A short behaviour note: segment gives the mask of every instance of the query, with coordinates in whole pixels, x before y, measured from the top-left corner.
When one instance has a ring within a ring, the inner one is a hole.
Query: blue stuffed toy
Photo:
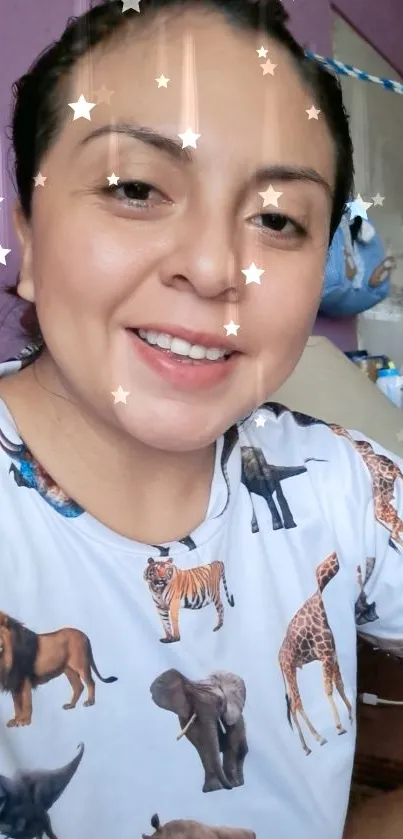
[[[337,229],[328,252],[320,310],[321,313],[331,317],[339,317],[357,314],[371,308],[389,295],[391,287],[391,272],[396,266],[396,260],[391,256],[386,257],[382,241],[371,222],[358,217],[351,223],[345,214],[341,223]]]

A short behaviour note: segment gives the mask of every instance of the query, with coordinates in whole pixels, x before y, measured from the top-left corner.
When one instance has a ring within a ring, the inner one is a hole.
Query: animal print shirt
[[[360,433],[324,423],[274,403],[265,404],[248,421],[219,439],[206,521],[181,541],[162,545],[139,544],[113,532],[64,495],[26,447],[4,402],[0,402],[0,522],[1,542],[0,637],[0,835],[22,839],[49,837],[61,839],[135,839],[143,834],[168,839],[341,839],[347,806],[355,742],[356,669],[356,631],[401,655],[403,648],[403,463]],[[1,364],[0,375],[6,375],[28,361]]]

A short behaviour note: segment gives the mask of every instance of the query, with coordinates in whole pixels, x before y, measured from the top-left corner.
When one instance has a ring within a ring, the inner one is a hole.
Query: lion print
[[[101,676],[95,663],[89,638],[82,631],[72,628],[65,628],[45,634],[38,634],[3,612],[0,612],[0,690],[4,693],[11,693],[14,705],[14,717],[8,721],[7,726],[12,727],[26,726],[31,724],[32,714],[32,690],[41,685],[63,674],[67,677],[73,691],[71,700],[63,705],[64,710],[74,709],[86,685],[87,697],[83,705],[88,707],[95,704],[95,684],[92,672],[103,682],[110,683],[118,680],[113,676],[106,678]]]

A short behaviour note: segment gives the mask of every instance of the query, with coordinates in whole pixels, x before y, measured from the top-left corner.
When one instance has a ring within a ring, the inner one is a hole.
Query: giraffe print
[[[327,742],[316,730],[306,714],[297,683],[297,670],[314,661],[320,661],[322,668],[325,694],[330,704],[338,734],[345,733],[333,695],[334,685],[347,708],[350,722],[353,722],[352,707],[345,693],[343,681],[339,667],[334,637],[328,622],[322,597],[322,593],[327,584],[334,578],[340,568],[337,556],[334,551],[319,566],[316,571],[318,587],[316,591],[295,614],[289,625],[279,653],[279,664],[285,683],[288,720],[291,726],[293,721],[297,730],[302,747],[306,755],[310,754],[311,750],[306,743],[298,717],[299,715],[316,741],[323,745]]]
[[[364,440],[355,440],[349,432],[338,424],[330,423],[324,421],[296,411],[292,411],[292,416],[297,424],[302,427],[307,427],[313,425],[324,425],[330,428],[335,435],[345,437],[360,455],[368,470],[371,478],[373,493],[375,518],[390,534],[390,547],[395,547],[394,542],[403,548],[403,539],[400,534],[403,530],[403,522],[392,503],[396,479],[403,479],[403,473],[397,464],[386,455],[376,453],[370,443]],[[270,402],[264,405],[278,417],[290,409],[278,403]]]
[[[394,493],[395,481],[399,478],[403,480],[403,474],[400,468],[392,459],[385,455],[376,453],[370,443],[364,440],[355,440],[347,430],[336,424],[328,425],[336,435],[346,437],[360,455],[370,474],[372,481],[375,519],[389,531],[392,540],[402,547],[403,539],[400,534],[403,530],[403,522],[392,503]]]

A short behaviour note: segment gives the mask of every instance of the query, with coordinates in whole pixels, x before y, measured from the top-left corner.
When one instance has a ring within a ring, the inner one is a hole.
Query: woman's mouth
[[[161,351],[177,356],[177,360],[190,362],[199,361],[215,362],[226,359],[232,354],[232,351],[224,348],[216,347],[207,347],[200,344],[193,344],[181,338],[170,335],[166,333],[159,333],[152,330],[137,329],[133,330],[139,338],[150,346]]]
[[[185,339],[165,333],[149,329],[128,329],[127,333],[130,337],[131,343],[140,359],[151,369],[176,388],[189,390],[208,387],[217,384],[229,375],[241,353],[224,347],[214,347],[191,343]]]

